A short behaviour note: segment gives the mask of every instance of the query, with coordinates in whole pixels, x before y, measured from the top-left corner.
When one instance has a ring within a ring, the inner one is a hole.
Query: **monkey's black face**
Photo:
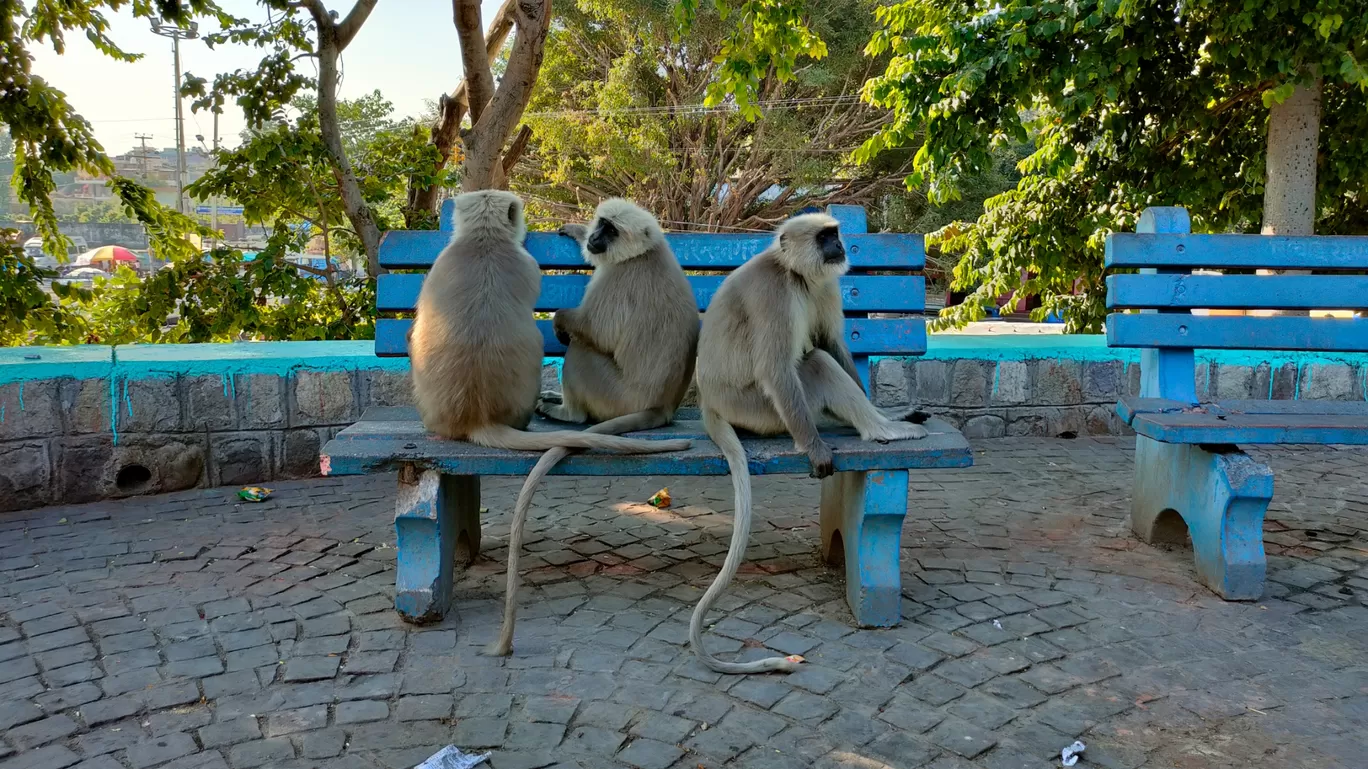
[[[604,254],[615,240],[619,237],[619,232],[612,222],[605,219],[600,219],[595,222],[595,227],[585,242],[586,248],[589,253],[597,255]]]
[[[819,231],[816,237],[818,250],[822,256],[824,263],[829,264],[838,264],[845,261],[846,256],[844,247],[840,239],[838,228],[834,227],[828,227]]]

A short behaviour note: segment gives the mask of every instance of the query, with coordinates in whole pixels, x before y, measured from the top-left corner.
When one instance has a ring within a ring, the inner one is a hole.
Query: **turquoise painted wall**
[[[248,374],[284,375],[296,370],[332,371],[355,370],[408,370],[407,358],[376,358],[370,341],[332,341],[328,342],[271,342],[226,344],[38,347],[0,348],[0,384],[62,377],[138,379],[164,374],[233,376]],[[972,359],[994,361],[1044,360],[1139,361],[1139,350],[1107,348],[1103,335],[931,335],[924,360]],[[1198,351],[1198,362],[1251,366],[1262,364],[1343,364],[1368,367],[1368,354],[1337,354],[1247,351]],[[559,365],[559,358],[546,361]]]

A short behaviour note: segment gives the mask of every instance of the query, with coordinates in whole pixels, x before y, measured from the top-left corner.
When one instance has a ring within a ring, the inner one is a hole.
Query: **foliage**
[[[20,233],[12,229],[0,229],[0,346],[24,345],[35,337],[46,342],[83,342],[87,336],[85,316],[72,310],[71,303],[90,296],[80,290],[60,285],[53,285],[54,297],[43,290],[44,281],[55,274],[37,267],[24,253]]]
[[[876,166],[856,168],[847,156],[877,129],[885,114],[859,103],[857,90],[874,66],[860,51],[873,29],[873,0],[840,0],[803,6],[811,29],[828,43],[830,56],[795,67],[786,81],[774,74],[759,79],[755,106],[765,117],[749,122],[733,106],[701,107],[705,92],[719,82],[733,28],[717,14],[705,9],[692,20],[687,40],[676,40],[675,18],[665,6],[652,0],[599,0],[593,3],[557,5],[557,17],[546,46],[545,64],[526,119],[536,137],[534,148],[514,172],[513,189],[531,197],[531,211],[559,221],[586,216],[599,199],[617,195],[637,200],[675,229],[767,228],[803,206],[846,202],[865,203],[896,187],[903,174],[902,162],[891,154]]]
[[[240,251],[224,249],[176,260],[144,280],[125,267],[95,287],[90,315],[96,341],[107,344],[139,342],[217,342],[247,340],[294,340],[365,339],[374,337],[374,282],[361,276],[328,283],[309,277],[284,259],[284,243],[274,243],[250,261],[244,261]]]
[[[894,118],[861,152],[862,159],[920,142],[907,185],[927,188],[931,203],[955,200],[966,179],[994,165],[993,149],[1033,141],[1036,149],[1019,165],[1024,176],[1014,190],[990,199],[977,222],[949,225],[937,237],[943,250],[964,255],[955,272],[957,288],[978,287],[970,302],[946,312],[942,322],[961,323],[981,317],[983,304],[1016,289],[1042,297],[1036,316],[1062,311],[1071,331],[1098,329],[1105,312],[1101,246],[1110,231],[1131,229],[1145,206],[1182,204],[1191,210],[1195,230],[1247,230],[1259,222],[1265,171],[1263,159],[1268,107],[1318,70],[1324,77],[1316,230],[1325,234],[1368,233],[1368,61],[1368,4],[1361,0],[1275,0],[1259,3],[1229,0],[1196,0],[1179,4],[1157,0],[1079,0],[1075,2],[907,0],[878,10],[882,28],[867,48],[872,55],[892,54],[885,72],[865,85],[869,101],[893,110]]]
[[[86,223],[90,222],[107,223],[125,223],[136,222],[128,214],[120,201],[111,199],[89,204],[79,204],[71,214],[58,214],[58,221]]]
[[[826,37],[809,27],[809,4],[800,0],[712,0],[718,19],[732,24],[713,58],[719,66],[707,88],[706,105],[716,106],[731,98],[748,121],[759,119],[763,113],[757,102],[761,97],[763,81],[771,77],[783,82],[793,77],[799,57],[821,59],[827,55]],[[675,5],[673,13],[678,27],[692,32],[700,10],[700,0],[682,0]],[[858,16],[847,21],[858,21],[863,17]]]
[[[270,123],[247,134],[239,147],[217,151],[214,167],[186,189],[189,194],[200,199],[220,197],[241,202],[246,222],[284,228],[305,227],[309,234],[321,237],[326,255],[359,255],[364,251],[346,216],[341,190],[319,128],[316,99],[301,96],[293,107],[300,113],[296,119]],[[376,213],[381,230],[402,225],[400,210],[406,191],[405,180],[433,166],[435,151],[413,121],[393,119],[393,106],[377,91],[357,99],[338,102],[339,125],[364,199]],[[445,173],[436,181],[445,183]]]

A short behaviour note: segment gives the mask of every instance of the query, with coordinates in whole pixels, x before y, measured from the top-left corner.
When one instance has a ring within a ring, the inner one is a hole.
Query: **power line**
[[[576,109],[552,110],[526,113],[523,117],[559,117],[581,115],[658,114],[680,113],[691,114],[729,113],[739,111],[739,107],[733,104],[719,105],[710,107],[702,104],[674,105],[589,109]],[[753,102],[753,106],[772,109],[788,109],[809,106],[831,106],[845,103],[858,102],[861,97],[857,94],[844,94],[835,96],[780,99]]]

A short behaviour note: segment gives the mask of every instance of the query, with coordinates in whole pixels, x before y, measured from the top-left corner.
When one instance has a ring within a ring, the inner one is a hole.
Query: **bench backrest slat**
[[[925,307],[925,284],[923,276],[911,275],[873,276],[865,275],[847,275],[841,281],[845,312],[849,313],[870,312],[922,312]],[[547,275],[542,277],[541,294],[535,307],[539,312],[578,307],[589,281],[589,275]],[[377,310],[389,312],[406,312],[414,309],[424,274],[389,274],[380,276],[377,289]],[[705,310],[724,279],[722,275],[696,275],[687,277],[693,289],[699,310]]]
[[[1143,213],[1136,233],[1113,233],[1107,238],[1105,263],[1108,268],[1139,268],[1140,274],[1109,275],[1107,305],[1110,310],[1141,310],[1109,314],[1106,325],[1109,346],[1143,348],[1141,396],[1165,398],[1191,403],[1196,401],[1194,349],[1290,350],[1324,352],[1368,352],[1368,318],[1222,314],[1221,310],[1353,310],[1368,306],[1368,276],[1344,274],[1316,275],[1243,275],[1208,274],[1212,268],[1232,270],[1271,269],[1333,271],[1368,270],[1368,237],[1299,237],[1251,235],[1192,235],[1186,211],[1180,208],[1150,208]]]
[[[1192,269],[1196,268],[1243,269],[1368,270],[1368,238],[1355,236],[1196,235],[1185,233],[1114,233],[1107,238],[1105,249],[1105,266],[1109,268],[1135,267]]]
[[[1368,323],[1364,319],[1348,318],[1213,316],[1198,316],[1179,314],[1129,314],[1109,316],[1107,320],[1108,344],[1115,347],[1143,348],[1160,347],[1193,349],[1288,350],[1324,352],[1368,352]]]
[[[926,334],[924,320],[919,318],[874,319],[864,318],[847,318],[845,324],[846,340],[852,355],[858,357],[874,355],[921,355],[926,350]],[[376,321],[376,355],[382,357],[407,357],[406,335],[412,323],[410,319],[382,318]],[[550,356],[564,355],[565,347],[553,336],[551,320],[540,320],[536,322],[543,336],[545,353]]]
[[[731,270],[772,244],[774,236],[766,233],[747,234],[668,233],[667,239],[681,265],[687,270]],[[924,265],[923,236],[918,234],[863,234],[843,232],[853,270],[920,270]],[[381,265],[388,269],[428,269],[451,238],[451,233],[440,231],[389,231],[381,242],[379,254]],[[528,233],[524,246],[544,269],[578,270],[588,268],[575,241],[553,233]]]
[[[832,206],[827,210],[839,220],[853,271],[841,280],[846,321],[846,340],[863,378],[868,385],[868,357],[876,355],[920,355],[926,351],[925,321],[919,314],[925,310],[925,280],[919,273],[926,263],[922,234],[868,234],[865,209],[858,206]],[[773,243],[772,233],[739,234],[667,233],[667,240],[686,271],[709,273],[688,275],[699,309],[704,312],[727,274]],[[525,245],[544,271],[577,271],[573,274],[543,275],[541,294],[535,308],[542,313],[579,305],[589,280],[588,266],[572,239],[552,233],[529,233]],[[448,200],[442,209],[442,231],[390,231],[380,244],[380,262],[385,268],[427,270],[451,238],[454,203]],[[425,274],[395,273],[380,276],[377,286],[377,310],[383,314],[413,312]],[[380,317],[376,327],[376,355],[390,357],[407,355],[406,335],[413,321],[406,318]],[[559,356],[566,350],[552,335],[550,321],[539,320],[546,355]],[[915,317],[867,317],[871,312]]]
[[[1107,309],[1194,309],[1336,309],[1368,307],[1368,275],[1290,275],[1272,276],[1250,275],[1224,275],[1157,274],[1153,275],[1112,275],[1107,278]]]

